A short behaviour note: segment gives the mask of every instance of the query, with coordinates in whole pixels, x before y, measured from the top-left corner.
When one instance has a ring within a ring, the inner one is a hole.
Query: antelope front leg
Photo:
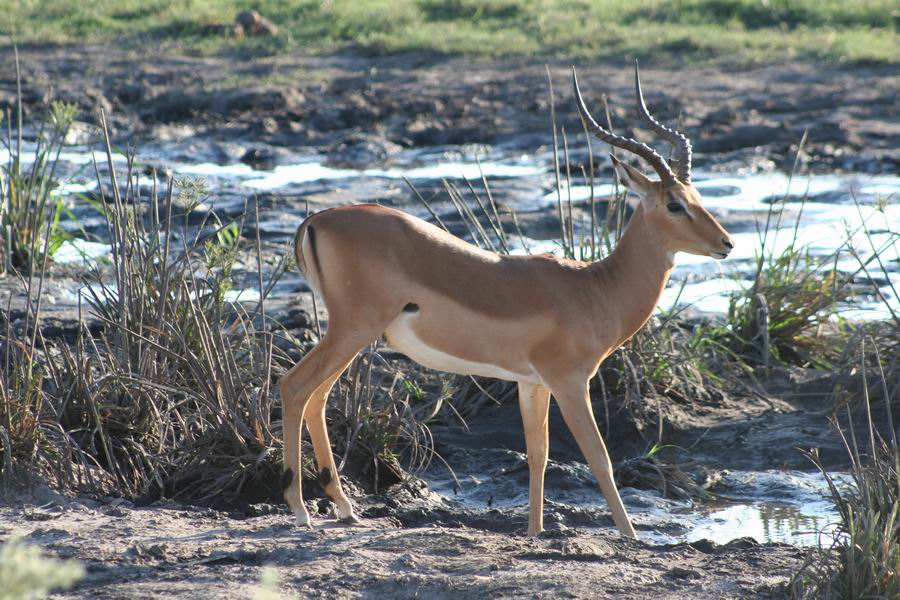
[[[549,389],[542,385],[534,385],[519,382],[518,387],[520,408],[523,421],[529,471],[529,507],[528,536],[536,536],[543,531],[543,503],[544,475],[549,451],[548,417],[550,394]]]
[[[612,466],[606,447],[602,439],[591,409],[587,381],[558,384],[551,388],[566,423],[576,440],[598,482],[602,492],[610,508],[614,522],[622,534],[633,538],[637,537],[614,482]]]

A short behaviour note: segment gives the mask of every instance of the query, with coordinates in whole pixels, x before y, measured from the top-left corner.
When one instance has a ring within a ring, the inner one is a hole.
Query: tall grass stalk
[[[75,105],[53,100],[46,110],[38,127],[33,150],[28,152],[23,141],[23,115],[18,53],[15,49],[15,60],[17,87],[15,122],[10,110],[5,113],[6,135],[3,141],[7,155],[6,164],[0,167],[0,268],[6,272],[17,270],[30,275],[41,262],[43,253],[53,255],[67,237],[58,225],[59,212],[64,208],[60,200],[54,198],[55,178],[60,155],[68,132],[76,115]],[[49,215],[56,215],[48,228],[44,227]]]
[[[78,480],[78,467],[90,462],[87,455],[79,449],[71,434],[59,421],[59,395],[55,392],[63,387],[59,368],[50,359],[49,345],[41,333],[41,304],[43,284],[46,277],[49,237],[44,236],[43,259],[34,277],[20,277],[25,304],[22,317],[14,323],[12,307],[13,293],[9,294],[4,311],[0,311],[0,327],[4,333],[0,341],[0,446],[0,486],[7,489],[28,481],[35,474],[45,474],[56,487],[73,488]],[[48,215],[46,229],[50,228],[55,220],[55,215]]]

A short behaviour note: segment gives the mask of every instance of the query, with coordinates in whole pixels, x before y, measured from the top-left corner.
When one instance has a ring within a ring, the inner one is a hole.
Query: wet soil
[[[789,580],[807,554],[803,547],[759,542],[738,532],[727,544],[701,539],[687,543],[660,543],[659,534],[683,535],[683,526],[665,515],[673,507],[654,493],[626,487],[621,491],[642,541],[624,539],[614,529],[606,506],[555,406],[551,413],[551,455],[547,471],[546,532],[536,539],[526,538],[528,471],[516,405],[508,403],[484,410],[466,429],[448,424],[433,426],[436,448],[454,469],[465,503],[447,488],[447,469],[435,461],[423,478],[444,484],[440,494],[415,476],[376,495],[346,482],[362,521],[358,527],[334,522],[331,506],[308,481],[306,489],[315,529],[297,529],[285,505],[259,504],[223,511],[160,500],[142,508],[120,498],[65,498],[47,490],[8,500],[0,507],[0,539],[18,533],[50,554],[82,561],[88,573],[82,582],[59,598],[173,598],[189,596],[218,598],[250,596],[264,565],[278,570],[284,591],[302,597],[412,598],[417,597],[587,597],[646,598],[649,590],[659,598],[786,598]],[[782,385],[765,398],[746,395],[692,411],[666,410],[667,442],[691,447],[695,476],[727,469],[808,468],[797,447],[818,447],[838,458],[837,436],[830,432],[816,392],[822,378],[779,370],[773,379]],[[608,430],[607,439],[615,462],[640,453],[643,442],[639,434]],[[742,492],[727,484],[711,488],[720,495]],[[615,416],[601,427],[623,422]]]
[[[52,96],[81,105],[86,123],[100,106],[108,113],[116,140],[147,143],[204,137],[208,155],[226,162],[238,158],[254,164],[277,164],[282,149],[327,151],[334,164],[357,165],[387,161],[403,147],[478,144],[490,144],[532,152],[545,142],[550,127],[547,75],[543,61],[473,63],[450,57],[418,54],[377,57],[348,54],[321,57],[283,56],[266,58],[165,56],[149,46],[139,54],[108,47],[28,47],[21,49],[24,99],[30,111]],[[779,65],[732,67],[642,65],[642,77],[648,104],[657,116],[673,124],[677,119],[695,145],[697,167],[730,171],[789,168],[803,132],[808,132],[808,162],[817,171],[895,172],[900,163],[900,111],[895,100],[900,86],[900,68],[893,66],[847,66],[793,62]],[[596,113],[602,114],[601,95],[607,95],[614,125],[629,134],[642,133],[634,117],[632,70],[624,61],[620,64],[579,62],[581,85]],[[571,97],[570,63],[548,65],[554,81],[558,123],[571,135],[582,130]],[[0,106],[12,105],[16,94],[13,69],[0,80]],[[602,169],[609,162],[598,152]]]

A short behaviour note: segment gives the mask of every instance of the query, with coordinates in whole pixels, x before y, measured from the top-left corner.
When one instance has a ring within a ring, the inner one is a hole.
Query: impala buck
[[[594,121],[583,101],[573,69],[573,83],[578,108],[588,129],[602,141],[643,158],[661,178],[656,182],[612,155],[612,164],[622,183],[639,198],[627,227],[613,252],[602,261],[589,263],[550,256],[507,256],[480,249],[429,223],[394,209],[373,205],[339,207],[315,214],[301,225],[295,238],[297,263],[306,280],[328,307],[329,323],[321,342],[280,380],[284,420],[284,495],[302,527],[311,524],[301,493],[301,425],[304,419],[312,440],[321,483],[343,522],[356,522],[352,506],[341,486],[326,431],[325,402],[336,380],[362,348],[383,336],[391,346],[426,367],[453,373],[497,378],[517,383],[526,443],[530,482],[528,535],[542,532],[544,470],[548,459],[548,412],[551,393],[598,482],[621,534],[637,537],[615,486],[611,462],[590,407],[589,382],[603,360],[643,326],[655,309],[673,266],[676,251],[725,259],[734,246],[731,236],[701,204],[701,197],[691,182],[691,144],[685,136],[660,124],[646,110],[636,64],[635,76],[638,113],[652,131],[675,145],[675,158],[669,162],[645,143],[611,133]]]

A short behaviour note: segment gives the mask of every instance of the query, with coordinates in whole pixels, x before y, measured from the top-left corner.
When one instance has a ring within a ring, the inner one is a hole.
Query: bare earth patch
[[[215,511],[171,504],[142,508],[128,508],[81,500],[59,500],[48,505],[0,508],[0,535],[18,533],[59,556],[79,559],[87,569],[85,580],[59,598],[225,598],[250,597],[264,565],[274,566],[281,577],[284,591],[303,597],[353,597],[386,598],[589,597],[645,598],[651,588],[655,598],[686,598],[783,597],[783,586],[802,558],[802,550],[786,545],[759,545],[745,538],[720,547],[707,542],[656,547],[628,540],[614,533],[595,530],[546,535],[538,539],[468,528],[423,527],[397,528],[392,518],[365,519],[361,526],[347,527],[322,519],[313,530],[297,530],[288,514],[275,514],[237,520]]]

